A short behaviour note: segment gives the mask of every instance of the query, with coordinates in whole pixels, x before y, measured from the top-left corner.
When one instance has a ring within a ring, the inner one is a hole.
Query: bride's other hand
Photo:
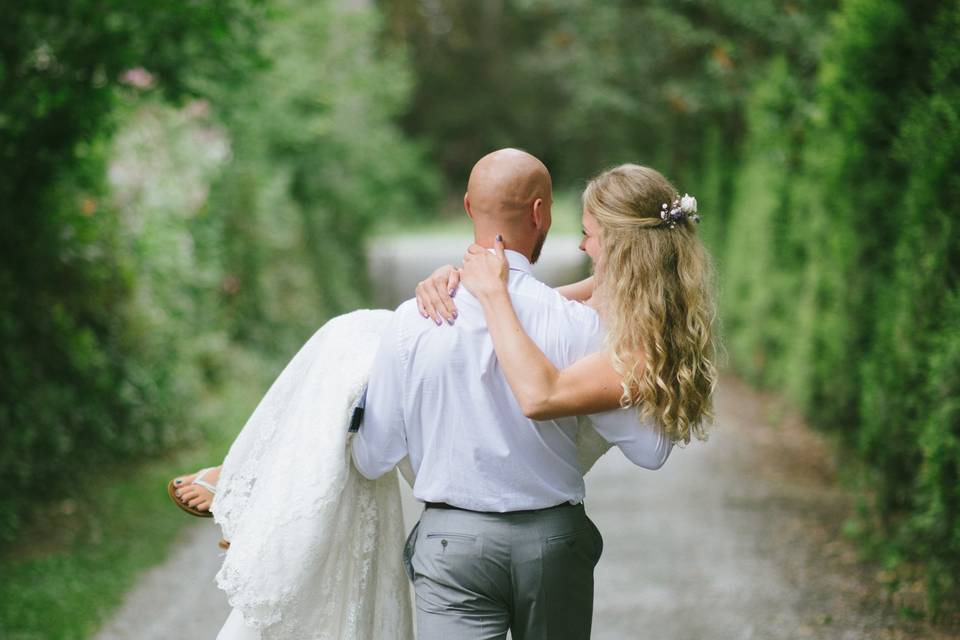
[[[502,237],[498,234],[494,243],[495,254],[476,244],[470,246],[464,258],[464,266],[462,270],[461,281],[473,295],[479,298],[506,291],[509,272],[509,264],[505,255]]]
[[[443,265],[424,280],[418,283],[415,290],[418,309],[423,317],[432,319],[438,326],[445,320],[452,325],[457,315],[456,307],[452,299],[461,280],[460,271],[451,265]]]

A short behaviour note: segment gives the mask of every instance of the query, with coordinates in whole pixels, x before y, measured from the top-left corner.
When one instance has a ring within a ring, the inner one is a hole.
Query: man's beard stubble
[[[546,233],[542,233],[538,239],[533,249],[531,256],[531,264],[535,264],[538,260],[546,238]]]

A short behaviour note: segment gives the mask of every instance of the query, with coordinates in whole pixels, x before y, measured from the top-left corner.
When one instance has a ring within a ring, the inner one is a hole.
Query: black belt
[[[425,508],[430,509],[440,509],[457,510],[475,513],[506,515],[521,514],[533,514],[540,513],[556,509],[578,506],[567,502],[552,506],[538,509],[522,510],[503,512],[492,512],[478,511],[455,506],[447,503],[437,502],[425,502]]]

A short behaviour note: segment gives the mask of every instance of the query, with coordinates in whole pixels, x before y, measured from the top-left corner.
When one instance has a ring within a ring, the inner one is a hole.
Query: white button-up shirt
[[[577,456],[577,419],[573,417],[537,422],[524,416],[500,368],[480,303],[464,286],[456,295],[458,317],[453,325],[438,326],[420,315],[414,299],[401,304],[384,331],[369,379],[364,422],[352,443],[353,459],[358,470],[369,479],[382,476],[408,454],[416,479],[412,494],[421,501],[441,502],[476,511],[502,512],[550,507],[564,502],[579,503],[584,499],[584,483]],[[553,364],[560,369],[601,348],[603,333],[597,312],[585,305],[568,300],[532,276],[529,261],[520,253],[505,251],[510,265],[508,290],[522,326]],[[671,442],[655,429],[640,422],[634,409],[619,409],[590,416],[598,432],[636,464],[651,469],[660,468],[671,451]]]

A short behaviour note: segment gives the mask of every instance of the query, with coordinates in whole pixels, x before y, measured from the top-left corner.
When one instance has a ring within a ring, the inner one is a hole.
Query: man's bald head
[[[552,181],[546,166],[534,156],[521,150],[508,148],[498,150],[486,155],[475,164],[470,174],[465,201],[468,213],[474,221],[477,243],[492,246],[492,237],[498,233],[503,233],[508,247],[533,256],[534,261],[550,224],[550,209],[552,202]]]
[[[504,223],[525,213],[537,198],[547,201],[551,198],[552,183],[549,171],[541,161],[529,153],[516,149],[507,148],[498,150],[488,154],[479,160],[471,171],[467,191],[474,215],[491,216]]]

